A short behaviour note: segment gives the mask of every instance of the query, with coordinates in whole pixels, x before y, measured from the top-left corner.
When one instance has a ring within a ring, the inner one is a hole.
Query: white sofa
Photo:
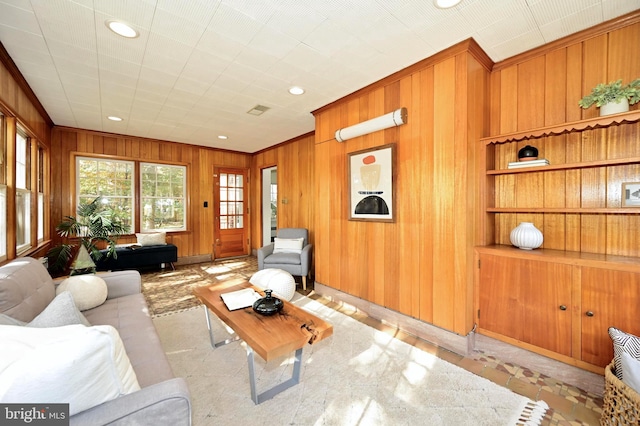
[[[97,307],[82,312],[91,326],[106,325],[114,327],[119,335],[136,377],[140,389],[107,401],[72,415],[69,422],[73,425],[164,425],[191,425],[191,405],[190,396],[185,380],[174,376],[148,311],[141,289],[140,275],[136,270],[98,274],[106,282],[108,291],[106,301]],[[5,325],[12,320],[30,323],[56,298],[55,284],[45,267],[38,261],[29,257],[16,259],[0,268],[0,318],[6,319],[0,327],[0,342],[3,332],[16,331],[15,325]],[[8,393],[3,400],[0,393],[0,402],[15,402]],[[70,325],[77,328],[81,325]],[[22,401],[28,403],[37,401]]]

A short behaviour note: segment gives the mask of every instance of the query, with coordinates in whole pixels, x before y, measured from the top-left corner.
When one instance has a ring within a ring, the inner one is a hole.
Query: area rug
[[[197,264],[177,266],[175,270],[165,270],[141,273],[142,291],[149,307],[150,315],[157,316],[183,311],[200,305],[199,301],[193,296],[192,292],[195,287],[212,285],[224,281],[232,279],[241,279],[248,280],[257,270],[257,259],[254,255],[242,258],[221,260]]]
[[[175,374],[186,378],[192,397],[194,426],[225,425],[453,425],[493,426],[500,425],[539,425],[548,406],[542,401],[535,402],[360,322],[304,296],[296,295],[294,303],[318,315],[335,326],[333,336],[303,348],[301,383],[258,405],[251,401],[245,342],[236,342],[215,349],[211,349],[203,308],[192,309],[171,315],[157,316],[154,321]],[[294,359],[283,358],[266,363],[256,355],[257,389],[261,392],[290,377]],[[227,338],[229,330],[219,320],[213,319],[212,328],[217,341]]]

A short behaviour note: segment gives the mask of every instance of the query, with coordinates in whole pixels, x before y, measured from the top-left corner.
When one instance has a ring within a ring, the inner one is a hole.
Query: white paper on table
[[[222,299],[229,310],[235,310],[244,308],[254,305],[252,304],[262,296],[254,290],[250,288],[244,289],[235,291],[221,294]]]

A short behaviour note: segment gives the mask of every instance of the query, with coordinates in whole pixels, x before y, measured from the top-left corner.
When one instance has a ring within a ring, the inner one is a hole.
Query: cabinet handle
[[[565,305],[561,305],[560,304],[559,309],[563,311],[567,310],[567,306]]]
[[[591,311],[587,311],[586,314],[586,316],[591,317],[595,316],[593,315],[595,314]]]

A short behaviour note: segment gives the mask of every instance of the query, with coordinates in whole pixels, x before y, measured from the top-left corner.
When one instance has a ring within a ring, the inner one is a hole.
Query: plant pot
[[[629,104],[627,98],[623,98],[616,102],[610,102],[601,106],[600,109],[600,116],[604,116],[608,115],[621,113],[629,111]]]

